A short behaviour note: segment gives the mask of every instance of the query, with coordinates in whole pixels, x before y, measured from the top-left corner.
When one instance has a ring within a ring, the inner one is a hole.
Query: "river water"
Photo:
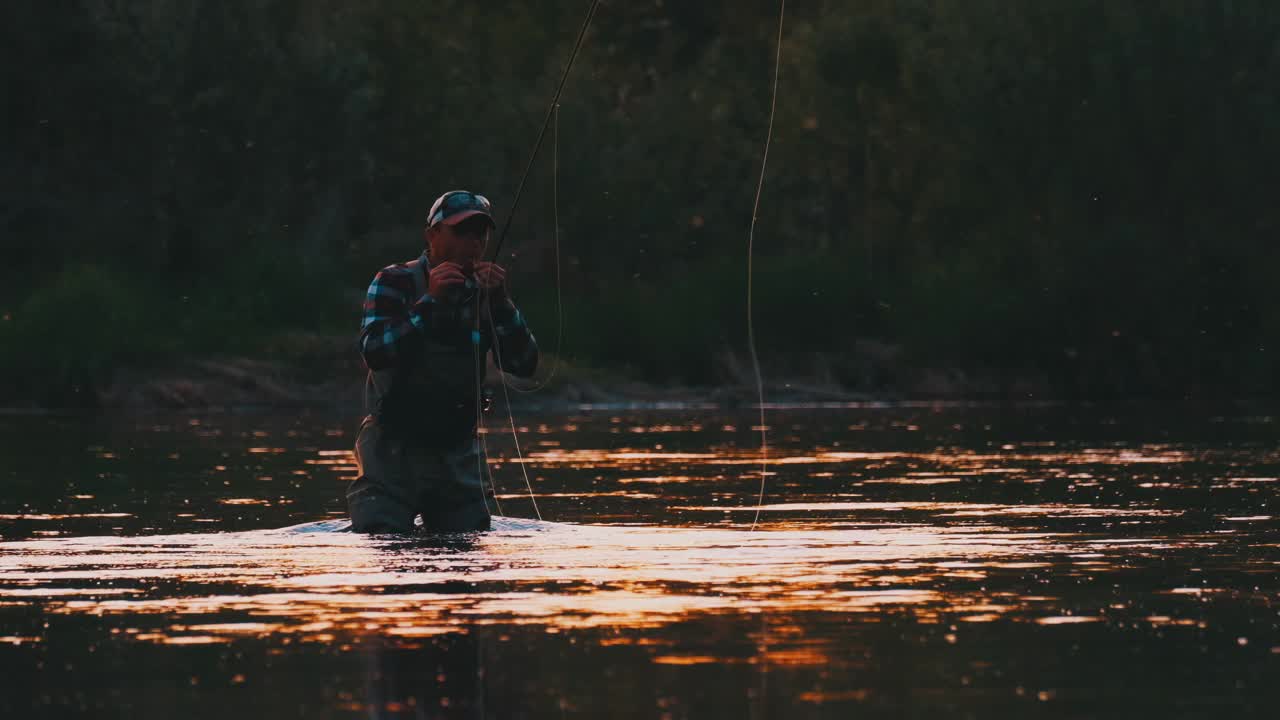
[[[924,405],[771,408],[764,501],[758,504],[762,457],[753,413],[697,406],[642,410],[602,407],[517,415],[518,451],[505,416],[490,418],[485,437],[500,515],[489,533],[434,537],[369,537],[341,531],[356,417],[233,415],[102,418],[0,417],[0,655],[4,667],[2,717],[639,717],[1274,717],[1280,686],[1280,423],[1268,415],[1171,419],[1162,415]]]

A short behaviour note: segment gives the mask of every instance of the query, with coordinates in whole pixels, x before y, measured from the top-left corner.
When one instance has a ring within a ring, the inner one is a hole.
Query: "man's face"
[[[438,224],[428,231],[431,259],[434,265],[444,262],[455,262],[462,266],[465,273],[471,273],[474,263],[482,258],[492,226],[487,218],[477,215],[469,218],[455,225]]]

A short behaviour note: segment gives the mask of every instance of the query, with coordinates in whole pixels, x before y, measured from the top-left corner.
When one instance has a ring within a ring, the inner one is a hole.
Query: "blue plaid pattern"
[[[412,347],[426,338],[457,346],[470,354],[472,344],[479,344],[484,352],[494,349],[495,359],[505,371],[521,377],[531,377],[536,369],[539,356],[537,344],[522,314],[508,298],[492,298],[488,310],[493,320],[492,331],[487,320],[482,318],[478,335],[473,337],[474,304],[463,300],[456,302],[437,302],[428,295],[417,296],[413,272],[407,264],[396,264],[385,268],[376,274],[366,293],[358,345],[366,366],[370,371],[394,368],[403,357],[413,357]],[[426,274],[431,270],[425,251],[418,261]]]

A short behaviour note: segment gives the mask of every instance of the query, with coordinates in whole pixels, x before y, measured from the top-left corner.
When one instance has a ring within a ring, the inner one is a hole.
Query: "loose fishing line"
[[[502,350],[496,326],[491,312],[486,312],[493,342],[493,356],[503,390],[504,402],[508,416],[517,458],[537,519],[541,521],[542,517],[536,501],[522,453],[507,386],[506,376],[501,357]],[[481,309],[486,301],[487,291],[482,288],[476,294],[475,330],[473,346],[476,353],[476,371],[479,372],[479,325]],[[483,463],[488,467],[487,443],[482,439]],[[483,416],[483,410],[480,404],[479,391],[479,384],[477,381],[477,414]],[[497,491],[491,472],[490,477],[490,486],[494,489],[495,505],[497,502]]]
[[[747,267],[747,309],[748,343],[757,388],[759,412],[759,424],[761,440],[761,463],[760,486],[756,510],[750,530],[754,531],[758,523],[764,498],[768,459],[767,429],[762,375],[756,345],[753,311],[753,240],[764,181],[775,116],[785,11],[785,0],[780,0],[780,8],[771,104],[761,165],[748,235]]]
[[[566,65],[529,158],[514,195],[511,207],[494,248],[492,260],[496,262],[506,236],[510,228],[526,183],[549,126],[557,114],[560,98],[572,67],[600,1],[593,0],[585,17],[567,61]],[[501,350],[491,314],[490,323],[495,345],[494,357],[498,368],[518,459],[536,516],[541,519],[521,451],[513,414],[510,405],[505,373],[501,365]],[[558,309],[560,305],[559,269],[558,204],[556,214],[556,240]],[[477,308],[476,321],[479,322],[479,305],[483,291],[477,295]],[[483,443],[484,461],[487,467],[487,443]],[[491,476],[491,485],[494,489],[496,502],[496,490]]]
[[[506,376],[501,359],[501,346],[497,330],[491,312],[482,313],[488,317],[490,331],[493,342],[493,356],[503,390],[505,404],[509,420],[518,461],[537,519],[542,520],[523,457],[508,393]],[[479,375],[482,360],[479,355],[479,325],[482,309],[487,301],[487,290],[482,288],[475,294],[476,302],[474,316],[473,343],[476,371]],[[483,412],[480,383],[476,381],[477,392],[476,403],[478,430],[483,428]],[[481,441],[482,453],[479,461],[488,469],[487,441],[482,437]],[[495,503],[501,511],[494,475],[490,472],[490,486],[493,491]],[[481,492],[483,496],[483,478],[481,484]]]
[[[480,439],[481,451],[477,457],[479,484],[480,492],[488,512],[488,500],[486,496],[484,486],[486,473],[489,479],[489,486],[493,496],[498,515],[503,515],[493,474],[489,470],[483,418],[484,413],[482,389],[480,379],[480,371],[482,360],[480,355],[479,332],[479,319],[481,304],[481,292],[477,292],[475,310],[473,316],[472,345],[473,349],[473,370],[476,374],[475,381],[475,403],[477,434]]]
[[[479,343],[472,342],[475,361],[474,364],[477,374],[475,407],[476,413],[477,434],[480,440],[481,450],[477,458],[481,495],[488,510],[488,501],[484,490],[485,478],[487,474],[489,487],[492,493],[498,516],[503,514],[494,477],[488,466],[486,431],[484,427],[481,383],[478,376],[481,360],[479,353]],[[478,307],[477,309],[476,326],[478,330]]]
[[[482,418],[479,425],[480,429],[481,454],[483,466],[488,478],[490,487],[494,496],[494,502],[500,516],[504,514],[498,497],[499,493],[494,475],[488,464],[487,439],[486,440],[487,430],[483,424]],[[483,418],[483,412],[479,415]]]
[[[761,445],[760,483],[755,513],[749,530],[754,531],[758,524],[763,505],[768,471],[768,444],[763,379],[759,360],[754,323],[754,239],[775,119],[785,18],[785,0],[780,0],[780,5],[770,108],[760,169],[748,233],[746,308],[749,352],[757,391]],[[558,205],[558,119],[559,99],[570,71],[600,0],[593,0],[578,36],[525,170],[518,185],[511,209],[496,244],[493,257],[495,262],[512,221],[521,195],[549,125],[554,122],[553,157],[553,201],[558,329],[556,364],[547,378],[533,388],[524,389],[510,386],[520,392],[533,392],[543,387],[551,380],[559,366],[561,345],[563,338],[563,322]],[[520,447],[508,390],[509,384],[501,364],[501,349],[491,313],[488,319],[495,344],[495,357],[518,461],[537,517],[541,519]],[[490,484],[498,500],[493,478],[490,474]],[[487,467],[487,444],[483,443],[484,451]]]
[[[538,508],[522,453],[509,395],[505,378],[505,372],[502,366],[500,344],[497,338],[496,329],[493,325],[492,313],[490,313],[490,324],[494,339],[496,352],[494,354],[495,361],[502,383],[503,393],[517,458],[537,519],[541,521],[542,517]]]

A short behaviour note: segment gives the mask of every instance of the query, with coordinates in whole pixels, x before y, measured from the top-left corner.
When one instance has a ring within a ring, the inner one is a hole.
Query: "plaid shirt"
[[[467,347],[478,343],[484,352],[493,347],[495,359],[503,370],[520,377],[531,377],[536,369],[539,354],[536,342],[521,313],[508,298],[492,299],[489,308],[498,342],[494,344],[488,318],[482,316],[479,331],[475,330],[475,303],[460,301],[438,301],[425,294],[415,298],[417,292],[412,269],[403,263],[383,268],[370,284],[364,304],[359,346],[366,366],[373,371],[394,368],[401,358],[413,357],[412,346],[426,338],[439,342]],[[423,272],[429,275],[430,267],[425,251],[419,259]]]

